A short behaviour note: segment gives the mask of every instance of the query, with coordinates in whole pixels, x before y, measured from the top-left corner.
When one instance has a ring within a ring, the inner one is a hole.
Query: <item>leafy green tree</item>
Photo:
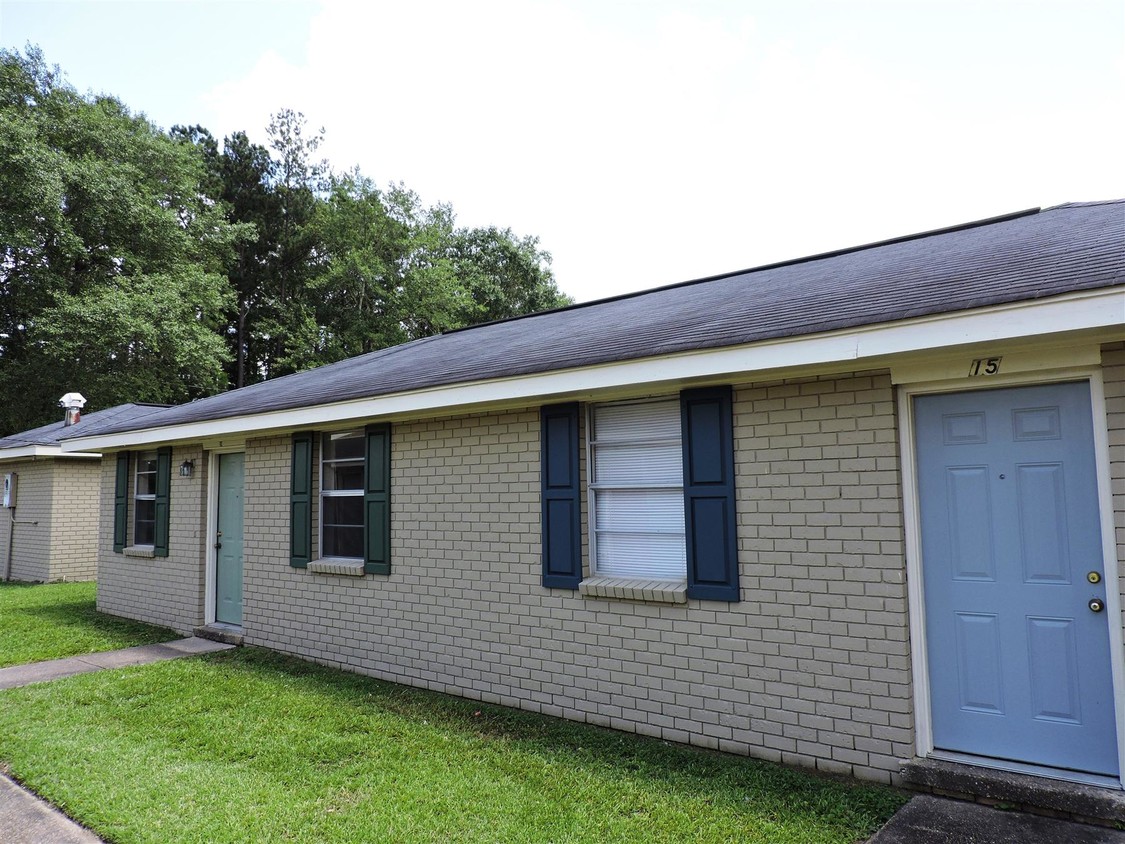
[[[218,331],[229,292],[224,271],[245,228],[230,225],[207,194],[207,173],[198,148],[174,141],[112,97],[79,95],[45,64],[40,50],[29,46],[24,54],[0,50],[0,392],[12,400],[0,403],[0,431],[16,431],[57,417],[56,397],[69,390],[82,390],[95,408],[123,401],[183,401],[223,389],[226,381],[222,367],[226,354]]]
[[[496,320],[547,310],[572,304],[573,300],[558,289],[551,270],[551,255],[539,247],[539,239],[534,237],[518,238],[510,229],[493,227],[460,229],[453,234],[450,249],[457,277],[468,295],[457,317],[462,324],[467,325]]]

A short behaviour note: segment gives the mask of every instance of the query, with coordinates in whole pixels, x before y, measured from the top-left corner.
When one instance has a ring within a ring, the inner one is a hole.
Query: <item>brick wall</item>
[[[113,514],[116,462],[115,454],[106,455],[102,462],[101,520],[98,559],[98,610],[170,627],[185,634],[204,621],[205,548],[206,503],[208,468],[204,454],[199,447],[175,447],[171,461],[169,557],[161,558],[138,556],[139,551],[113,552]],[[192,478],[179,477],[178,465],[186,459],[195,461],[195,469]],[[130,500],[128,536],[131,542],[133,534],[133,508]],[[132,491],[135,461],[130,460],[130,487]]]
[[[9,540],[12,536],[12,579],[33,582],[61,580],[93,580],[96,572],[100,471],[97,460],[41,458],[9,462],[0,465],[0,474],[17,473],[17,508],[0,511],[0,576],[7,563]]]
[[[893,391],[886,373],[739,388],[735,393],[736,466],[743,600],[737,604],[691,601],[683,606],[592,598],[540,586],[539,425],[537,409],[396,424],[392,436],[392,575],[357,578],[318,574],[288,567],[289,440],[285,437],[251,440],[247,448],[245,633],[248,642],[288,651],[322,662],[401,682],[695,744],[888,781],[912,748],[906,606]]]
[[[92,580],[96,578],[99,537],[99,507],[101,468],[99,459],[53,459],[49,569],[49,580]]]
[[[12,552],[11,580],[37,582],[50,580],[49,564],[51,541],[53,460],[27,460],[6,463],[0,469],[0,473],[17,472],[17,507],[0,512],[0,567],[7,564],[10,535]]]
[[[1116,343],[1102,348],[1103,378],[1106,402],[1111,488],[1113,493],[1119,589],[1121,606],[1125,608],[1125,343]],[[1122,615],[1123,630],[1125,628],[1125,611]],[[1107,572],[1107,582],[1112,573]]]

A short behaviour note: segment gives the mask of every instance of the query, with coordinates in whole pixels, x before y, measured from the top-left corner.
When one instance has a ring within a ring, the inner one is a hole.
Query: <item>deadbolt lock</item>
[[[1101,612],[1104,608],[1104,603],[1101,599],[1093,598],[1089,601],[1088,605],[1091,611],[1097,613]]]
[[[1090,571],[1087,575],[1087,579],[1089,583],[1094,584],[1101,582],[1101,574],[1096,571]]]

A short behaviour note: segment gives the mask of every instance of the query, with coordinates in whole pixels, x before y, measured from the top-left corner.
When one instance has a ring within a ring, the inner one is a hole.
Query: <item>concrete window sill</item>
[[[123,554],[128,557],[152,559],[155,557],[154,546],[129,546],[124,548]]]
[[[661,580],[632,579],[612,577],[592,577],[581,582],[578,587],[581,594],[588,597],[606,598],[676,604],[687,602],[686,583]]]
[[[307,564],[307,571],[312,573],[345,576],[361,577],[365,574],[363,561],[347,559],[326,558],[312,561]]]

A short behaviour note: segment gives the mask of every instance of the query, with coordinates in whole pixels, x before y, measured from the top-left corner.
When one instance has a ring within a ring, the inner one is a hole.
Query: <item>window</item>
[[[327,573],[389,575],[391,571],[391,424],[383,422],[367,425],[364,429],[318,435],[306,431],[293,433],[290,484],[290,566],[306,570],[317,559],[316,571]],[[319,493],[314,482],[314,444],[320,441]],[[314,501],[319,501],[320,524],[318,544],[312,531]],[[314,552],[319,543],[320,553]],[[352,561],[360,561],[358,568]]]
[[[589,456],[590,460],[589,504],[591,523],[591,555],[596,576],[685,581],[687,574],[680,403],[679,399],[595,405],[590,412]]]
[[[325,434],[322,439],[321,462],[321,508],[320,512],[321,530],[321,557],[364,558],[364,481],[365,447],[364,432],[360,430]]]
[[[134,531],[133,544],[140,546],[151,546],[155,544],[156,523],[156,503],[158,456],[156,452],[146,452],[137,455],[134,483]]]
[[[733,393],[729,385],[688,389],[671,399],[610,403],[588,406],[586,419],[587,459],[586,498],[589,509],[589,577],[586,581],[581,538],[582,481],[580,477],[580,404],[573,402],[540,407],[541,466],[542,584],[547,589],[572,589],[596,597],[678,601],[689,599],[736,601],[740,599],[733,428]],[[629,581],[664,581],[650,588]]]
[[[115,553],[125,553],[132,537],[132,546],[140,548],[133,556],[167,557],[169,552],[170,477],[171,447],[164,446],[153,452],[135,453],[117,452],[114,492],[113,548]],[[130,532],[130,518],[133,526]]]

